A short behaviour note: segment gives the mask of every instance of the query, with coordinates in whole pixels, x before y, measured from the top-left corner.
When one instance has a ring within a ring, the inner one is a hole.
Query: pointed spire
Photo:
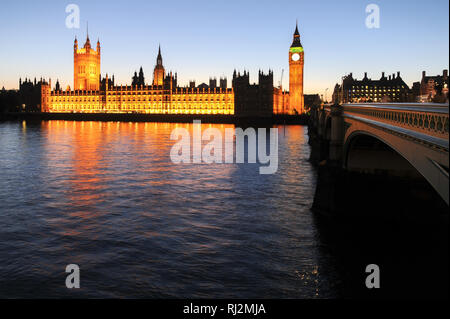
[[[291,46],[291,48],[297,47],[298,48],[302,47],[300,39],[300,34],[298,30],[298,22],[297,20],[295,31],[293,37],[293,42]]]
[[[89,40],[88,25],[88,21],[87,23],[87,36],[86,41],[84,45],[84,48],[89,48],[90,50],[91,46],[90,39]]]
[[[162,66],[162,57],[160,45],[159,44],[158,52],[157,61],[157,65]]]

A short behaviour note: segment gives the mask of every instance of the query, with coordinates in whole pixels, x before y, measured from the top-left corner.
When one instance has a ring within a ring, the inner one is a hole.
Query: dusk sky
[[[227,76],[230,81],[234,69],[250,71],[251,81],[257,81],[258,70],[274,69],[274,86],[278,85],[284,68],[283,88],[288,88],[288,52],[297,19],[305,54],[305,94],[323,93],[329,88],[328,97],[343,75],[353,72],[354,77],[361,78],[366,71],[369,77],[378,79],[383,71],[390,74],[400,71],[407,84],[420,80],[422,69],[433,75],[442,74],[442,69],[448,69],[449,43],[449,0],[417,1],[405,0],[365,1],[361,0],[271,1],[137,1],[17,1],[2,1],[0,13],[0,36],[2,44],[0,52],[0,88],[18,88],[19,78],[50,77],[54,83],[58,78],[63,88],[73,85],[73,42],[76,35],[82,47],[86,38],[86,22],[89,21],[89,34],[93,47],[99,37],[102,49],[101,74],[115,75],[116,84],[130,84],[133,73],[142,65],[147,83],[151,82],[159,42],[161,46],[164,65],[167,71],[178,72],[179,85],[185,86],[191,78],[198,83],[207,82],[210,76]],[[366,15],[365,8],[370,2],[379,5],[381,12],[380,29],[368,29],[365,24]],[[80,7],[80,29],[66,29],[66,6],[72,2]]]

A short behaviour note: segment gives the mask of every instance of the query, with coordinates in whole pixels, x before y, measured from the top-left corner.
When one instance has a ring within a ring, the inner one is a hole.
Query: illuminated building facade
[[[422,78],[420,82],[414,83],[417,88],[416,96],[418,101],[423,102],[437,102],[444,103],[448,101],[449,81],[448,74],[448,70],[444,69],[442,75],[431,76],[427,76],[425,71],[422,72]]]
[[[386,77],[383,71],[382,76],[379,80],[373,80],[367,77],[367,73],[365,73],[364,78],[361,80],[354,79],[352,73],[344,77],[341,85],[336,84],[333,95],[333,101],[343,103],[384,102],[408,102],[410,98],[410,90],[407,84],[403,80],[398,71],[397,76],[393,74]]]
[[[50,91],[51,83],[42,86],[42,112],[73,113],[135,113],[158,114],[234,114],[234,98],[233,89],[211,88],[206,89],[173,87],[174,76],[167,74],[164,85],[156,86],[152,85],[130,86],[120,86],[112,85],[108,78],[103,80],[105,90],[95,91]]]
[[[91,48],[90,40],[87,34],[87,38],[83,48],[78,48],[78,42],[75,38],[74,45],[74,90],[99,91],[100,69],[100,58],[101,54],[100,49],[100,41],[97,42],[97,49],[95,50]]]
[[[110,79],[107,74],[103,80],[100,75],[100,41],[97,42],[97,50],[92,50],[88,35],[84,47],[79,49],[77,38],[74,44],[74,91],[68,87],[64,92],[59,85],[52,91],[51,81],[41,84],[41,112],[70,113],[135,113],[158,114],[218,114],[242,116],[270,116],[274,114],[292,114],[304,112],[303,91],[303,51],[299,38],[297,27],[294,36],[294,42],[289,51],[290,63],[290,93],[273,87],[273,72],[269,71],[267,75],[260,72],[258,85],[254,84],[250,85],[248,74],[244,72],[243,76],[234,73],[232,88],[227,88],[227,78],[220,78],[219,86],[215,78],[210,79],[209,86],[203,83],[196,87],[194,81],[190,82],[188,87],[178,87],[177,82],[177,74],[166,73],[163,64],[161,49],[159,48],[151,86],[146,84],[142,66],[138,75],[135,71],[131,85],[120,86],[115,84],[114,77]],[[295,58],[298,51],[299,59]]]
[[[304,103],[303,86],[303,82],[304,74],[303,76],[304,66],[304,52],[303,47],[300,41],[300,36],[297,24],[294,34],[293,42],[289,50],[289,92],[290,100],[288,109],[288,113],[296,112],[297,113],[304,113]]]
[[[163,85],[164,80],[164,76],[165,72],[162,61],[162,57],[160,48],[159,46],[157,60],[155,68],[154,67],[153,85],[158,86],[159,84],[159,86]]]
[[[159,114],[234,114],[234,93],[232,88],[227,88],[223,79],[221,87],[195,87],[183,88],[177,86],[177,76],[171,73],[165,74],[160,47],[158,53],[157,60],[153,75],[152,85],[146,85],[142,68],[140,70],[139,75],[135,74],[132,80],[132,85],[119,86],[114,84],[114,78],[109,80],[108,75],[102,80],[100,74],[100,42],[97,43],[97,50],[91,49],[89,37],[87,37],[84,47],[79,50],[77,41],[75,38],[74,51],[74,90],[51,89],[51,81],[45,82],[41,87],[41,112],[71,113],[136,113]]]
[[[300,40],[300,34],[298,30],[298,24],[296,26],[293,37],[293,41],[289,49],[288,55],[289,59],[289,91],[284,91],[281,85],[277,88],[274,88],[273,97],[273,114],[288,114],[292,115],[297,114],[302,114],[306,112],[305,106],[304,93],[304,49]]]

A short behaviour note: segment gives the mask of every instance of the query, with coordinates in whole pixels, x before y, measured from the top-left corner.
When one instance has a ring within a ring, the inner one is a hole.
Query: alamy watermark
[[[371,264],[366,267],[365,271],[370,274],[366,277],[365,285],[366,284],[367,289],[374,289],[372,288],[379,289],[380,287],[380,269],[378,265],[374,264]]]
[[[80,288],[80,269],[78,265],[74,264],[69,264],[68,266],[67,264],[65,271],[70,274],[66,277],[66,279],[65,283],[67,288],[71,289],[76,288]]]
[[[376,4],[370,4],[366,6],[366,10],[365,10],[368,15],[365,20],[365,24],[368,29],[372,29],[374,28],[379,29],[380,27],[380,7]]]
[[[74,4],[70,4],[66,6],[65,11],[65,12],[69,14],[66,18],[65,23],[65,24],[68,29],[72,29],[74,28],[79,29],[80,27],[80,9],[78,5]]]
[[[171,147],[170,156],[172,162],[177,164],[182,163],[245,163],[245,138],[247,138],[247,163],[254,163],[258,162],[263,165],[259,169],[260,174],[273,174],[277,172],[278,168],[278,128],[270,128],[269,141],[267,141],[266,128],[258,128],[257,134],[255,129],[250,127],[244,130],[241,128],[226,128],[224,137],[220,129],[214,128],[208,128],[202,131],[201,125],[201,121],[196,120],[193,122],[192,139],[189,130],[185,128],[177,128],[172,131],[170,138],[172,140],[179,140]],[[202,149],[202,141],[208,142]]]

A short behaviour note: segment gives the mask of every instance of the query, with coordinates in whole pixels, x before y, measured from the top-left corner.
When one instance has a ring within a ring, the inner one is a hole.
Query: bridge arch
[[[357,122],[350,121],[350,126],[345,134],[343,146],[343,165],[347,170],[371,173],[387,173],[390,175],[418,179],[423,177],[448,205],[449,201],[448,184],[449,180],[448,169],[443,163],[448,163],[445,161],[446,153],[435,150],[431,151],[428,145],[421,144],[416,141],[405,141],[404,137],[398,135],[394,135],[384,130]]]
[[[354,131],[348,136],[344,145],[344,159],[343,163],[345,168],[349,171],[355,171],[365,173],[389,173],[389,175],[396,176],[418,178],[422,176],[413,165],[397,149],[381,138],[367,131]]]

